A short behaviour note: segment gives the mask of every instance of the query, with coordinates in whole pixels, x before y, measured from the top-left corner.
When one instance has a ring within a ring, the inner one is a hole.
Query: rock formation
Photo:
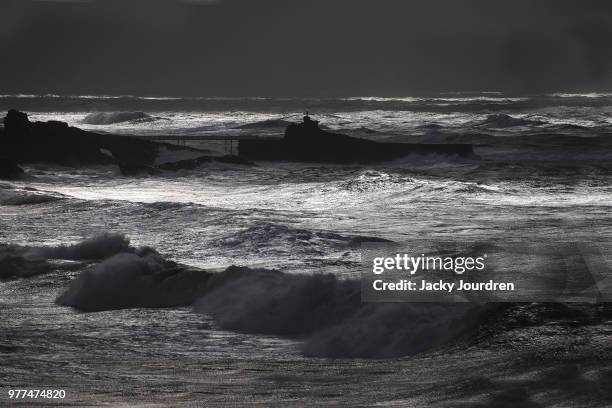
[[[95,133],[68,126],[66,123],[57,121],[39,122],[31,122],[25,113],[14,110],[10,110],[4,119],[4,130],[0,132],[0,153],[7,158],[0,165],[0,178],[17,178],[24,172],[16,165],[26,163],[48,163],[69,166],[108,164],[118,165],[123,175],[154,174],[163,170],[172,171],[183,169],[192,169],[202,164],[214,161],[237,164],[253,164],[246,160],[235,156],[216,157],[204,155],[194,158],[156,165],[156,160],[162,147],[177,149],[178,147],[128,136]],[[205,153],[199,149],[181,148],[193,151]]]
[[[413,154],[432,154],[468,156],[474,155],[472,145],[468,144],[420,144],[398,143],[384,143],[326,131],[320,128],[318,122],[305,115],[302,123],[298,124],[291,123],[285,130],[285,135],[283,139],[240,140],[239,145],[239,155],[252,160],[293,161],[336,163],[372,163],[392,160]]]

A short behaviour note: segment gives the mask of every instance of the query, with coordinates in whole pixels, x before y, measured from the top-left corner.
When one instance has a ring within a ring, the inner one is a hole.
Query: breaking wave
[[[48,247],[33,247],[29,248],[28,253],[32,256],[42,258],[76,260],[99,260],[104,259],[121,252],[129,252],[135,250],[130,245],[129,239],[121,234],[105,233],[72,245],[63,245]]]
[[[133,121],[137,121],[150,120],[155,119],[147,114],[143,112],[96,112],[87,115],[81,122],[85,124],[96,125],[105,125],[124,122]]]
[[[33,204],[38,204],[52,202],[64,199],[64,197],[53,195],[39,193],[35,194],[24,193],[5,194],[0,192],[0,205],[8,205],[15,206]]]
[[[83,271],[71,284],[67,290],[56,299],[57,304],[91,312],[97,311],[139,307],[163,307],[191,305],[199,296],[203,295],[209,275],[207,272],[186,267],[165,259],[155,251],[149,248],[139,248],[131,252],[119,253]]]
[[[377,171],[367,171],[360,174],[342,181],[336,185],[340,191],[346,191],[354,193],[383,192],[389,194],[405,194],[410,193],[414,195],[426,195],[430,193],[464,194],[485,193],[496,194],[502,192],[498,187],[477,182],[464,181],[453,179],[444,179],[418,176],[418,178],[406,175],[389,172]]]
[[[129,241],[124,235],[106,233],[83,241],[73,245],[47,246],[27,246],[0,244],[0,279],[23,278],[49,273],[58,269],[58,264],[50,261],[54,260],[85,261],[96,261],[104,259],[121,252],[128,252],[136,250],[129,245]]]
[[[306,356],[352,358],[387,358],[418,353],[446,344],[461,335],[478,320],[480,309],[469,305],[445,304],[411,304],[403,303],[381,304],[360,302],[360,281],[341,279],[331,274],[306,275],[285,273],[274,270],[232,266],[221,272],[213,273],[183,265],[166,259],[151,248],[131,248],[126,238],[119,235],[105,235],[77,245],[34,251],[40,257],[47,256],[80,259],[94,255],[105,259],[85,269],[56,300],[57,304],[91,312],[126,308],[145,307],[152,308],[193,305],[194,310],[211,316],[219,327],[233,331],[293,337],[302,339],[302,351]],[[91,252],[93,248],[106,250]]]
[[[480,125],[501,128],[520,126],[536,125],[543,124],[544,122],[533,120],[520,118],[516,118],[506,114],[499,113],[497,114],[493,114],[488,116]]]
[[[388,358],[419,353],[442,345],[454,339],[475,323],[479,310],[472,306],[455,304],[361,303],[360,294],[360,282],[356,280],[342,280],[331,274],[300,275],[288,274],[270,270],[231,267],[221,273],[212,275],[208,293],[194,304],[195,310],[212,316],[221,328],[240,332],[297,337],[303,339],[302,350],[305,355],[316,357],[357,358]]]
[[[333,358],[392,358],[429,351],[463,342],[471,344],[482,342],[489,345],[491,338],[503,339],[511,328],[545,324],[548,320],[580,325],[599,324],[610,319],[612,309],[606,304],[597,305],[521,304],[496,304],[482,305],[462,303],[361,303],[361,281],[340,279],[332,274],[305,275],[284,273],[272,270],[231,267],[222,272],[211,275],[206,294],[194,303],[194,310],[212,316],[220,328],[247,333],[286,336],[302,339],[301,350],[307,356]]]
[[[66,199],[66,197],[60,194],[56,193],[42,192],[32,188],[23,189],[8,185],[0,185],[0,205],[15,206],[46,203]]]
[[[394,188],[400,188],[410,186],[414,184],[416,180],[408,176],[391,172],[372,170],[367,170],[355,175],[340,182],[338,185],[339,190],[360,193],[370,191],[376,191],[380,190],[385,191]]]
[[[422,303],[361,303],[361,282],[353,279],[342,279],[332,274],[297,274],[268,269],[233,266],[216,273],[186,266],[166,259],[151,248],[132,248],[126,238],[118,235],[108,235],[106,239],[98,237],[87,245],[75,245],[65,249],[56,249],[45,255],[78,258],[90,256],[91,246],[111,248],[93,255],[106,258],[84,270],[56,300],[57,304],[91,312],[127,308],[192,306],[194,311],[211,316],[218,328],[245,333],[283,336],[300,339],[302,353],[307,356],[333,358],[394,358],[451,346],[458,342],[479,343],[493,337],[503,339],[504,333],[514,327],[534,324],[541,325],[544,320],[567,319],[584,324],[610,319],[610,309],[585,306],[568,314],[564,306],[528,305],[489,306],[472,304]]]
[[[4,280],[16,278],[25,278],[49,273],[53,271],[53,265],[45,259],[38,259],[27,256],[27,247],[23,247],[15,245],[0,244],[0,279]]]

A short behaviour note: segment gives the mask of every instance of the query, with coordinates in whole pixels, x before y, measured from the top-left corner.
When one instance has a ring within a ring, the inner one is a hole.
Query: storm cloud
[[[448,0],[382,1],[365,0],[299,1],[271,0],[107,0],[38,0],[0,1],[0,93],[112,94],[218,96],[338,96],[372,95],[391,96],[436,92],[497,90],[515,93],[612,89],[612,4],[606,1],[551,0],[533,1]]]

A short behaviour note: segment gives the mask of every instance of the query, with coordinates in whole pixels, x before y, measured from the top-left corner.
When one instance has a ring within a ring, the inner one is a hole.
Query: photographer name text
[[[377,257],[372,260],[372,273],[377,276],[389,271],[401,271],[408,274],[411,278],[418,272],[437,271],[450,272],[457,277],[469,271],[483,271],[485,267],[486,253],[479,257],[427,256],[410,256],[406,254],[396,254],[391,257]],[[377,279],[372,282],[372,286],[375,291],[424,291],[439,292],[470,291],[515,291],[515,284],[511,282],[498,282],[491,280],[480,282],[475,282],[461,279],[457,281],[433,280],[420,279],[415,281],[411,279],[399,279],[391,282],[381,279]]]

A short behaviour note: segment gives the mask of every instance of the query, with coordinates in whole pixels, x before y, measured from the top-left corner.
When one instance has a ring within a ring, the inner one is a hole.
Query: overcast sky
[[[221,0],[217,1],[195,0],[0,0],[0,93],[27,93],[237,96],[345,96],[370,95],[393,96],[446,91],[500,90],[518,93],[575,90],[612,90],[612,1],[558,0],[404,0]]]

